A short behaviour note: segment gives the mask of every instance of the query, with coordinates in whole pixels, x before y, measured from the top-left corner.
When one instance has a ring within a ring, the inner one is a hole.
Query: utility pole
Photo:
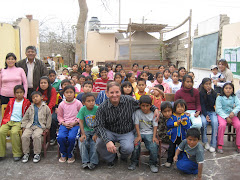
[[[119,0],[119,28],[120,30],[121,18],[121,0]]]
[[[192,9],[190,9],[189,21],[189,25],[188,40],[188,46],[187,61],[187,71],[190,71],[190,67],[191,57],[191,29],[192,15]]]

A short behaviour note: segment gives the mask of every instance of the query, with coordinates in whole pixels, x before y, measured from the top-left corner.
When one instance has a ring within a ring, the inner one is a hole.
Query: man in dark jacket
[[[27,96],[29,100],[31,100],[30,96],[32,92],[36,90],[36,89],[39,85],[40,78],[43,76],[47,76],[49,74],[45,65],[42,61],[35,58],[37,53],[36,52],[36,47],[34,46],[28,46],[26,49],[26,58],[17,62],[16,66],[19,67],[23,68],[26,74],[28,83],[28,94]]]

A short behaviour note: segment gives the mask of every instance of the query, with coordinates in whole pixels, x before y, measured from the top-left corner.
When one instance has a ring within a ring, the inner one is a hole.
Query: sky
[[[144,23],[152,23],[167,24],[170,26],[176,26],[185,20],[189,14],[190,9],[192,9],[193,18],[192,21],[192,26],[194,30],[197,26],[197,24],[208,19],[216,16],[220,14],[227,14],[230,18],[230,22],[233,23],[240,22],[240,17],[239,13],[240,9],[240,0],[165,0],[87,0],[89,12],[88,13],[88,20],[93,16],[97,16],[101,23],[106,24],[119,23],[119,1],[121,5],[121,24],[127,24],[130,17],[132,22],[141,23],[144,15]],[[5,22],[10,23],[14,21],[18,18],[23,17],[28,14],[32,14],[34,19],[38,19],[43,28],[47,28],[51,31],[57,31],[62,24],[69,30],[74,25],[76,25],[79,13],[78,0],[0,0],[0,22]],[[105,7],[102,5],[104,1]]]

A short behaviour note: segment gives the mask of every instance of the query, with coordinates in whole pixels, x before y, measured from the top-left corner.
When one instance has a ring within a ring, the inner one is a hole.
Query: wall
[[[109,60],[115,60],[115,35],[116,34],[112,33],[101,34],[95,31],[89,31],[87,34],[87,60],[94,60],[94,65],[96,65],[96,62],[103,62]]]
[[[13,52],[16,56],[19,61],[20,57],[20,49],[19,30],[18,28],[14,28],[11,24],[1,23],[0,24],[0,68],[6,67],[5,66],[5,60],[6,56],[9,52]]]

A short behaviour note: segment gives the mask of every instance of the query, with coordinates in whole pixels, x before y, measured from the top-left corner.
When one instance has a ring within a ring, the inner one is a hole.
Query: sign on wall
[[[236,48],[232,48],[224,49],[224,57],[228,63],[230,70],[234,73],[232,74],[239,75],[240,75],[240,47]]]

